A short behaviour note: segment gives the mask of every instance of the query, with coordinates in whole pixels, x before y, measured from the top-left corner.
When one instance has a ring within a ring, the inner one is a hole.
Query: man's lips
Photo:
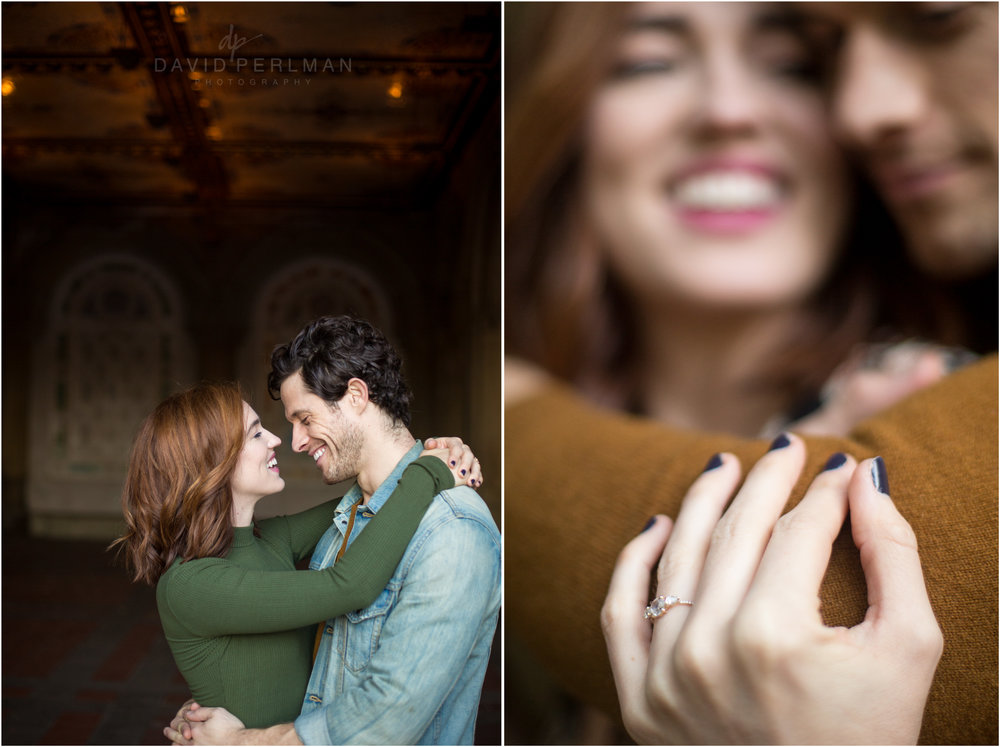
[[[932,196],[948,186],[966,170],[965,164],[958,159],[948,159],[924,164],[909,164],[877,165],[872,169],[872,175],[886,198],[895,203],[913,201]]]

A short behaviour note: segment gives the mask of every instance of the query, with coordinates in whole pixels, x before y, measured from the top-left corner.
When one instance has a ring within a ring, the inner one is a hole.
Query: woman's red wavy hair
[[[243,398],[237,386],[228,384],[201,384],[166,398],[143,422],[133,445],[122,496],[126,533],[111,545],[121,551],[135,580],[153,585],[178,557],[185,559],[223,556],[228,550],[233,539],[231,483],[244,442]]]

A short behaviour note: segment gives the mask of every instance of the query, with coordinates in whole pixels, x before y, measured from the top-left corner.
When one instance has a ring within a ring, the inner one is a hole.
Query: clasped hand
[[[237,737],[245,728],[243,722],[223,708],[205,708],[190,699],[180,708],[168,727],[164,728],[163,733],[171,742],[181,745],[210,744],[224,745],[237,743]]]
[[[928,690],[942,650],[942,637],[926,594],[913,531],[897,511],[884,484],[880,493],[873,481],[873,459],[857,464],[851,456],[835,455],[793,511],[780,515],[805,461],[805,448],[798,438],[789,435],[787,445],[770,450],[751,471],[727,510],[725,505],[740,481],[740,464],[732,454],[719,455],[721,463],[699,476],[686,496],[675,523],[664,515],[626,546],[618,558],[601,617],[626,729],[639,743],[912,744],[917,740]],[[868,587],[868,611],[862,623],[850,628],[824,626],[820,617],[818,593],[834,541],[848,513]],[[693,606],[673,606],[652,623],[643,619],[651,572],[659,557],[656,593],[694,601]]]

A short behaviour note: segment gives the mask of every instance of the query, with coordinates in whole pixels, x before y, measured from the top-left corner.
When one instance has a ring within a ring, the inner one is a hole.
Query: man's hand
[[[224,708],[202,707],[191,699],[180,709],[168,727],[164,728],[164,735],[174,743],[183,745],[204,744],[238,744],[237,738],[240,731],[246,731],[243,723]]]
[[[182,714],[187,728],[181,727],[186,732],[190,732],[191,743],[198,745],[231,745],[247,743],[241,739],[242,732],[246,731],[245,726],[242,721],[223,708],[200,707],[196,709],[189,709]]]
[[[247,729],[242,721],[223,708],[202,707],[192,702],[191,707],[178,713],[170,726],[164,729],[164,733],[174,744],[195,745],[302,745],[291,723],[281,724],[263,729]]]
[[[188,745],[192,744],[190,727],[185,720],[184,713],[189,710],[195,711],[201,707],[192,699],[188,699],[178,710],[175,716],[171,721],[169,726],[163,729],[163,734],[172,742],[183,745]]]

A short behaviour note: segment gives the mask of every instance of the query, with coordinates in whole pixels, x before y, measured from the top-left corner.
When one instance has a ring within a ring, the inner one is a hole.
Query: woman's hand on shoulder
[[[856,424],[890,407],[900,401],[940,380],[957,368],[976,358],[967,351],[914,341],[888,345],[870,345],[864,347],[847,361],[832,375],[823,392],[824,403],[819,410],[787,427],[798,433],[813,435],[846,436]]]
[[[468,445],[464,444],[460,437],[433,437],[425,440],[423,450],[419,456],[434,456],[442,460],[449,468],[454,476],[456,487],[464,485],[477,489],[482,485],[483,477],[480,463]]]
[[[625,726],[639,743],[914,744],[918,736],[927,695],[942,649],[942,637],[926,594],[914,534],[889,497],[884,465],[873,459],[857,464],[849,455],[835,454],[796,507],[781,517],[780,513],[806,460],[802,440],[784,434],[749,473],[727,510],[726,504],[740,482],[740,464],[733,455],[718,455],[690,488],[674,524],[662,516],[628,544],[619,556],[601,615]],[[869,592],[869,610],[863,622],[852,628],[826,628],[819,615],[818,594],[831,551],[848,511]],[[651,604],[644,619],[650,573],[658,560],[657,591],[661,604]]]
[[[507,356],[504,363],[504,406],[509,407],[527,399],[543,390],[551,380],[551,376],[539,367],[522,359],[511,356]]]

